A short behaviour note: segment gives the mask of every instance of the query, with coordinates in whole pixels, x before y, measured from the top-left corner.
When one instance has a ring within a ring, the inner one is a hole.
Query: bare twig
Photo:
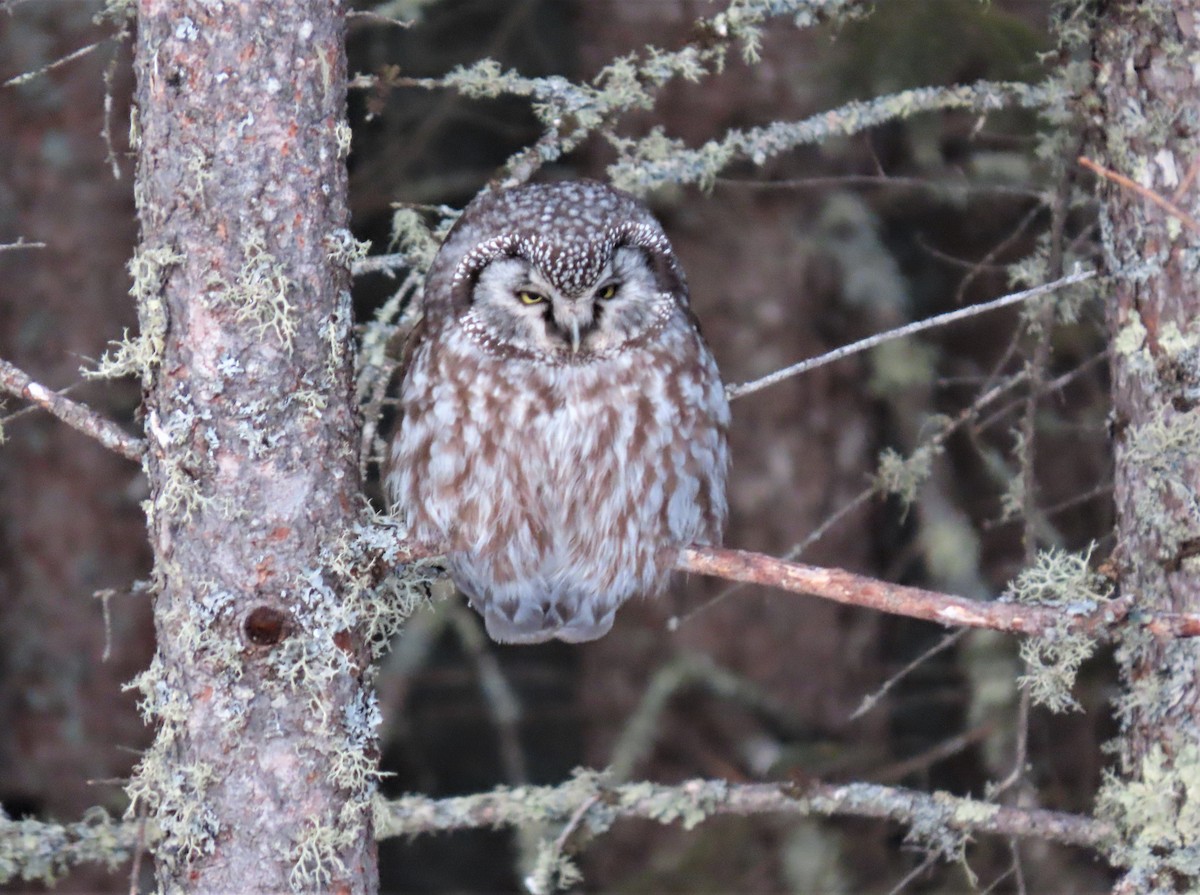
[[[1104,167],[1084,156],[1080,156],[1077,161],[1081,166],[1110,181],[1141,196],[1155,204],[1195,232],[1200,232],[1200,223],[1171,200],[1166,198],[1119,173]]]
[[[85,406],[55,393],[34,381],[23,371],[6,361],[0,359],[0,389],[20,398],[33,402],[73,428],[97,440],[105,447],[135,462],[140,461],[145,450],[145,445],[143,441],[127,433],[118,426]]]
[[[1007,295],[993,300],[916,322],[866,338],[810,359],[795,364],[753,381],[727,387],[726,392],[730,400],[755,392],[789,378],[896,339],[1032,299],[1094,278],[1098,275],[1094,269],[1075,273],[1036,287]]]
[[[647,684],[639,704],[626,723],[610,754],[609,773],[613,781],[622,782],[628,780],[653,747],[659,732],[660,718],[675,694],[698,684],[721,698],[743,706],[770,719],[777,726],[799,739],[812,734],[788,709],[752,682],[716,665],[708,657],[683,654],[663,664]]]
[[[864,697],[860,704],[850,716],[850,720],[855,720],[870,712],[887,693],[898,683],[918,667],[930,659],[957,643],[966,633],[966,628],[945,634],[938,642],[915,658],[899,671],[890,677],[874,692]]]
[[[707,547],[694,547],[681,551],[676,567],[680,570],[762,585],[953,626],[984,628],[1030,635],[1042,635],[1065,628],[1083,633],[1099,635],[1128,616],[1131,606],[1130,598],[1115,599],[1090,612],[1073,613],[1061,607],[1028,605],[1009,602],[984,602],[882,581],[843,570],[797,564],[750,552]],[[1189,623],[1200,624],[1200,618],[1189,618]]]
[[[47,244],[43,242],[28,242],[19,237],[15,243],[0,244],[0,252],[29,249],[45,248]]]
[[[131,862],[129,895],[139,895],[141,870],[146,846],[146,805],[139,805],[137,813],[137,838],[133,853],[133,861]]]
[[[960,193],[964,192],[1009,195],[1030,199],[1041,199],[1044,193],[1031,188],[1000,184],[976,183],[965,180],[939,180],[881,174],[868,175],[842,175],[773,180],[758,180],[723,177],[717,177],[714,182],[718,186],[762,190],[844,189],[850,187],[926,190],[937,192]]]
[[[0,84],[4,87],[15,86],[28,82],[61,66],[82,57],[112,38],[105,38],[80,48],[40,68],[12,77]]]
[[[957,754],[990,736],[994,729],[994,723],[987,722],[937,744],[922,752],[891,764],[869,775],[875,782],[886,783],[892,781],[901,781],[910,774],[927,769],[933,765]]]
[[[511,783],[518,784],[528,782],[529,778],[526,757],[520,741],[519,730],[522,711],[518,696],[505,675],[495,654],[491,652],[478,615],[461,603],[456,603],[449,608],[449,622],[463,649],[473,664],[487,711],[496,730],[500,745],[500,756],[506,779]]]
[[[960,304],[965,300],[966,294],[971,285],[983,271],[991,268],[996,259],[1014,245],[1024,234],[1042,212],[1044,207],[1042,202],[1034,205],[1018,223],[1014,230],[990,250],[977,262],[960,283],[955,292],[954,304]],[[1054,270],[1051,275],[1059,278],[1062,274],[1061,270]]]

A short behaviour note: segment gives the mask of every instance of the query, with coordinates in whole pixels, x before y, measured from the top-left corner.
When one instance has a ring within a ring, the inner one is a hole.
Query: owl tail
[[[572,611],[555,602],[522,600],[510,613],[497,602],[472,600],[472,604],[483,616],[488,635],[497,642],[512,644],[531,644],[545,642],[555,639],[570,643],[577,643],[595,640],[607,634],[614,624],[615,606],[596,618],[590,605],[585,604]]]

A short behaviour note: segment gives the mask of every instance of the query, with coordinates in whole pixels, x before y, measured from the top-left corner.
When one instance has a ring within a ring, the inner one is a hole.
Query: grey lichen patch
[[[1200,779],[1200,742],[1191,740],[1175,744],[1172,757],[1160,744],[1153,745],[1143,759],[1135,779],[1124,780],[1109,772],[1097,797],[1097,814],[1115,824],[1118,836],[1111,849],[1112,862],[1165,887],[1161,891],[1178,891],[1175,882],[1181,877],[1189,881],[1193,891],[1200,877]]]
[[[130,294],[135,298],[139,321],[139,334],[131,339],[127,333],[102,356],[95,370],[83,369],[83,375],[92,378],[116,378],[136,374],[141,376],[144,384],[148,384],[155,368],[160,364],[165,348],[165,341],[168,325],[168,311],[162,294],[169,269],[185,260],[183,255],[166,246],[150,248],[143,247],[136,250],[127,267],[132,279]]]
[[[349,230],[344,228],[339,228],[326,235],[323,242],[328,260],[335,265],[349,270],[354,263],[367,257],[371,245],[370,241],[358,241]]]
[[[1196,492],[1194,479],[1195,459],[1200,450],[1200,410],[1194,409],[1184,412],[1163,410],[1149,421],[1127,428],[1124,441],[1123,462],[1139,471],[1142,480],[1133,492],[1133,521],[1138,528],[1157,542],[1160,562],[1172,563],[1181,543],[1200,537],[1200,499]]]
[[[327,375],[336,378],[353,344],[352,333],[351,295],[343,289],[339,294],[334,308],[321,328],[321,335],[329,347],[327,358]],[[366,258],[371,246],[371,242],[356,240],[350,231],[343,228],[326,235],[324,244],[329,262],[350,271],[355,263]]]
[[[725,798],[727,790],[723,780],[711,781],[691,780],[677,787],[661,787],[651,783],[635,784],[622,789],[622,802],[634,802],[648,806],[644,815],[664,825],[679,821],[685,830],[692,829],[711,816],[717,804]]]
[[[205,283],[214,306],[232,307],[236,321],[250,324],[256,335],[261,336],[272,333],[287,351],[291,351],[296,330],[295,311],[290,296],[296,285],[287,275],[283,264],[268,251],[264,235],[252,231],[244,241],[244,261],[233,283],[229,284],[215,274]]]
[[[707,24],[717,36],[737,39],[742,45],[742,56],[750,65],[759,61],[764,22],[771,16],[791,15],[797,28],[811,27],[832,19],[845,23],[866,14],[866,7],[852,0],[738,0],[732,0],[724,11],[713,17]]]
[[[913,812],[904,841],[928,854],[948,863],[959,863],[973,883],[975,877],[966,861],[966,853],[969,837],[959,824],[959,819],[967,819],[962,815],[971,813],[969,809],[957,804],[958,800],[936,792],[931,800],[922,804]]]
[[[330,574],[340,582],[344,595],[343,604],[354,607],[356,623],[360,624],[374,656],[378,658],[409,616],[428,602],[431,585],[441,576],[437,558],[427,558],[402,564],[403,529],[396,520],[388,516],[372,512],[341,539],[328,548],[323,561]]]
[[[181,681],[168,681],[156,659],[150,670],[140,675],[135,683],[145,697],[139,705],[146,720],[161,722],[158,735],[135,769],[126,790],[130,800],[125,818],[135,817],[144,812],[155,818],[161,837],[156,853],[159,861],[176,870],[181,870],[197,858],[212,852],[220,824],[206,798],[207,791],[216,778],[214,769],[203,763],[185,765],[178,762],[179,740],[189,713]]]
[[[1193,741],[1200,742],[1200,733],[1195,720],[1187,714],[1196,679],[1200,676],[1200,647],[1193,639],[1181,639],[1163,643],[1150,632],[1140,629],[1126,629],[1117,650],[1117,659],[1123,668],[1141,669],[1150,661],[1156,669],[1156,673],[1143,673],[1136,670],[1127,676],[1126,688],[1116,703],[1116,715],[1126,727],[1136,723],[1148,729],[1186,729]]]
[[[1071,616],[1092,613],[1111,598],[1111,586],[1103,577],[1091,570],[1089,561],[1094,547],[1079,555],[1054,548],[1040,553],[1033,566],[1023,571],[1009,586],[1007,596],[1027,605],[1052,606],[1063,609],[1062,626],[1041,636],[1028,638],[1021,643],[1021,656],[1026,664],[1026,673],[1020,682],[1028,688],[1034,702],[1056,711],[1081,708],[1071,693],[1080,666],[1094,651],[1096,644],[1092,638],[1068,630]]]
[[[180,387],[174,394],[174,408],[164,421],[154,409],[148,414],[146,426],[149,435],[160,448],[160,489],[155,500],[143,503],[148,519],[164,517],[176,522],[190,522],[195,514],[215,506],[213,499],[204,494],[200,484],[201,474],[207,461],[204,451],[193,442],[193,434],[199,423],[211,420],[211,411],[207,410],[197,413],[190,398]]]

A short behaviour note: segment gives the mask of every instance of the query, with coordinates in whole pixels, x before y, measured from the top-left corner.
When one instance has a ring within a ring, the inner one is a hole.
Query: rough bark
[[[151,809],[164,835],[154,850],[160,884],[169,891],[268,892],[295,889],[365,892],[377,886],[370,816],[374,702],[367,683],[363,625],[344,575],[335,571],[359,504],[351,373],[346,172],[344,12],[337,0],[302,0],[292,3],[141,0],[135,55],[137,123],[140,135],[136,192],[143,237],[133,265],[142,333],[124,352],[146,375],[150,538],[154,551],[158,656],[139,684],[160,731],[130,788],[136,806]]]
[[[1138,596],[1139,606],[1148,611],[1193,612],[1200,608],[1200,506],[1194,498],[1200,487],[1200,409],[1196,390],[1200,382],[1200,279],[1190,258],[1200,239],[1161,208],[1120,185],[1104,183],[1108,265],[1124,273],[1114,280],[1111,309],[1117,466],[1116,501],[1118,506],[1123,589]],[[1099,141],[1110,168],[1131,174],[1145,186],[1170,197],[1200,155],[1200,124],[1162,112],[1193,107],[1200,85],[1189,55],[1200,49],[1194,30],[1182,30],[1180,20],[1198,14],[1200,3],[1123,3],[1112,8],[1100,31],[1096,51],[1101,73],[1099,90],[1106,127]],[[1134,761],[1155,742],[1167,745],[1196,735],[1198,648],[1193,642],[1143,643],[1130,650],[1128,670],[1135,697],[1126,727],[1125,760]],[[1147,679],[1157,669],[1172,676],[1168,686]],[[1187,207],[1197,208],[1194,189],[1181,198]]]
[[[1122,590],[1147,612],[1194,612],[1200,608],[1200,411],[1200,284],[1195,261],[1200,237],[1187,221],[1127,186],[1107,178],[1101,182],[1107,264],[1115,275],[1109,304],[1112,350],[1118,551]],[[1104,166],[1175,203],[1191,216],[1200,208],[1194,177],[1200,160],[1200,122],[1195,114],[1200,75],[1193,62],[1199,49],[1200,2],[1127,2],[1108,4],[1099,21],[1094,44],[1098,125],[1092,150]],[[1148,805],[1145,792],[1113,784],[1101,798],[1121,824],[1132,890],[1192,888],[1200,877],[1200,866],[1173,849],[1196,839],[1195,820],[1188,821],[1187,781],[1199,771],[1200,645],[1192,640],[1157,640],[1139,633],[1127,638],[1120,655],[1127,688],[1118,705],[1123,725],[1120,756],[1125,786],[1147,784],[1173,802],[1165,815]],[[1176,825],[1179,842],[1159,841],[1154,824]]]

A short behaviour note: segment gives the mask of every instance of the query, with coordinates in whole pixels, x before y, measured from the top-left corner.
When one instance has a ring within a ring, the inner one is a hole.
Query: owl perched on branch
[[[486,192],[469,204],[441,247],[427,278],[423,320],[402,385],[402,419],[393,440],[386,485],[395,510],[417,540],[446,545],[451,576],[484,618],[489,635],[498,642],[589,641],[608,633],[617,608],[633,595],[661,592],[681,546],[720,543],[727,513],[725,490],[729,409],[717,367],[689,309],[685,278],[660,224],[639,200],[595,181],[573,181]]]

